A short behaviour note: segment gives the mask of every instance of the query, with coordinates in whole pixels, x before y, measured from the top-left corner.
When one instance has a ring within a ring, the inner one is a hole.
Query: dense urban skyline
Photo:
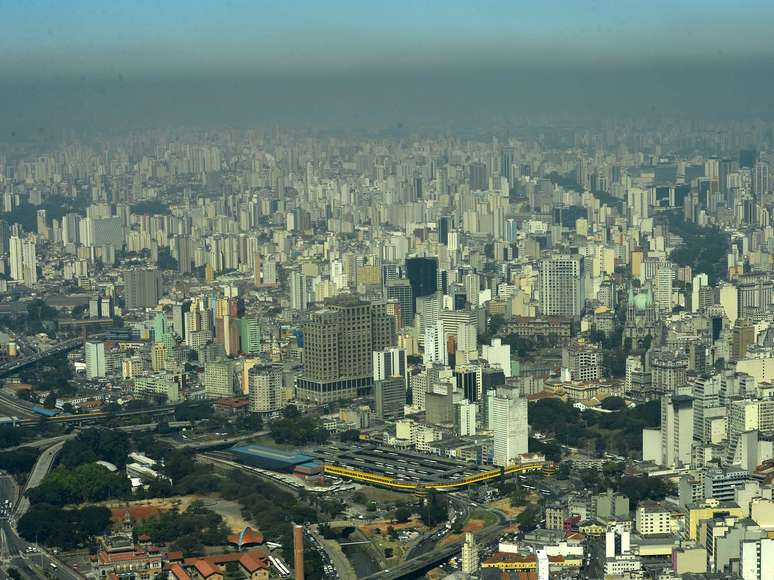
[[[762,2],[570,1],[280,2],[46,2],[3,5],[0,57],[0,580],[193,580],[387,580],[422,577],[435,580],[774,580],[774,85],[773,5]]]

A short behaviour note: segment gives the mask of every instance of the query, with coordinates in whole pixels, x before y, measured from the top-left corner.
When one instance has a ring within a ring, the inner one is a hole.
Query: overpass
[[[169,406],[164,407],[125,411],[121,411],[113,413],[104,411],[80,414],[66,415],[59,415],[44,419],[47,423],[58,424],[67,424],[71,423],[78,424],[87,423],[114,417],[126,417],[142,415],[147,415],[156,416],[173,414],[176,407]],[[17,422],[18,427],[27,427],[39,425],[40,417],[33,419],[24,419]]]
[[[418,495],[423,495],[429,491],[447,492],[456,490],[480,483],[503,478],[516,474],[535,473],[542,473],[546,475],[554,475],[556,468],[555,463],[543,461],[511,465],[494,469],[455,480],[426,482],[421,482],[402,480],[360,470],[328,463],[324,464],[324,472],[329,475],[336,476],[391,489],[395,491],[411,493]]]
[[[404,578],[423,578],[425,573],[460,553],[464,541],[458,540],[400,563],[393,567],[365,577],[364,580],[390,580]],[[475,533],[476,540],[479,545],[489,544],[499,539],[509,526],[501,524],[497,524]]]
[[[0,379],[11,375],[24,368],[56,355],[78,348],[83,345],[83,337],[69,339],[59,343],[54,347],[27,357],[22,357],[0,364]]]

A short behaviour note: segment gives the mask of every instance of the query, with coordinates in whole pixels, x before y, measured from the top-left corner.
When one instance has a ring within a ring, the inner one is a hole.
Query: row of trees
[[[123,472],[112,472],[105,467],[96,463],[88,463],[71,469],[61,464],[46,476],[39,486],[28,490],[27,494],[32,504],[47,504],[61,506],[86,502],[96,502],[111,499],[121,499],[131,497],[131,484]]]
[[[109,527],[111,515],[110,511],[104,507],[90,506],[79,509],[63,509],[54,505],[38,504],[32,506],[25,515],[20,518],[17,527],[19,534],[29,542],[38,542],[50,546],[57,546],[63,549],[72,549],[86,544],[93,541],[94,537],[103,533]]]

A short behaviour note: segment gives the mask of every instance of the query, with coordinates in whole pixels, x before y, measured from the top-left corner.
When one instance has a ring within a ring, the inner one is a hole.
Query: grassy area
[[[369,501],[373,501],[380,505],[395,503],[410,503],[412,498],[411,496],[404,493],[395,492],[390,490],[375,487],[363,486],[358,490],[367,497]]]
[[[476,510],[471,513],[466,522],[466,525],[474,521],[480,521],[483,525],[480,527],[485,528],[492,525],[497,524],[497,519],[496,515],[489,511],[485,510]]]

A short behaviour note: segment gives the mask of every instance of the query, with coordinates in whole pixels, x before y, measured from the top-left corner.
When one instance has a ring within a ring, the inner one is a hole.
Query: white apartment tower
[[[493,424],[491,428],[494,433],[494,452],[493,463],[498,466],[506,466],[513,463],[518,456],[528,451],[528,414],[527,399],[520,396],[518,389],[498,388],[497,393],[493,399]]]
[[[542,314],[549,316],[579,317],[583,307],[582,276],[583,270],[581,257],[576,255],[555,255],[540,261],[540,306]]]

